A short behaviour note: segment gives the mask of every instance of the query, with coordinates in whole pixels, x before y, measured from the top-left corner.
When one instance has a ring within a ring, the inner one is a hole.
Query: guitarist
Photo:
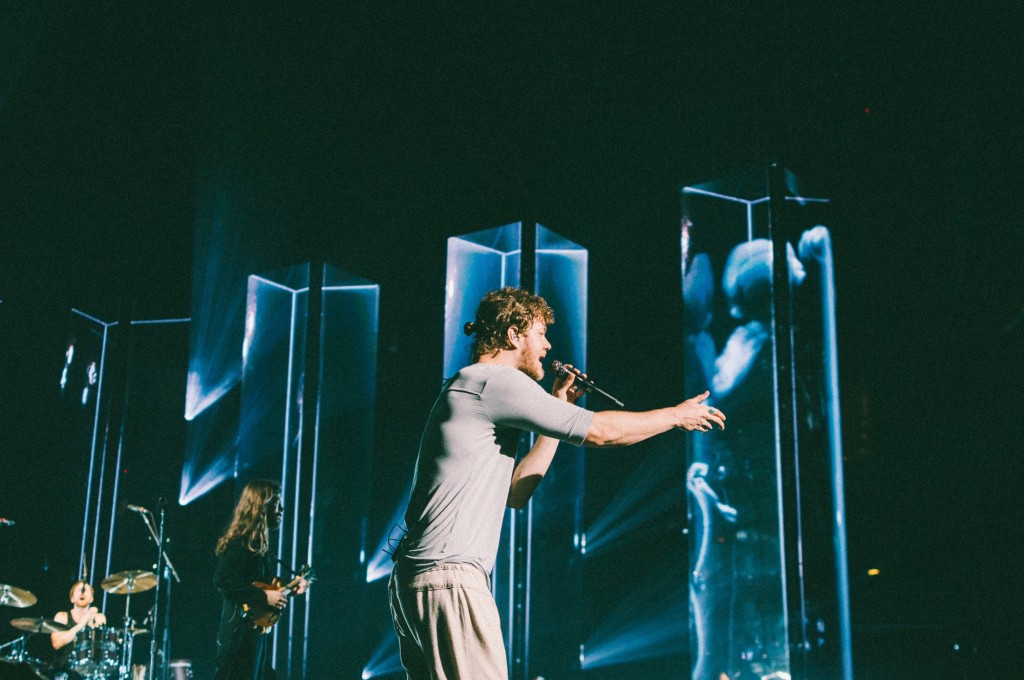
[[[220,625],[217,636],[217,668],[214,680],[272,680],[276,677],[270,663],[270,637],[245,616],[245,611],[283,610],[287,606],[288,595],[277,589],[265,589],[255,586],[254,582],[272,582],[274,573],[273,558],[269,553],[270,533],[281,525],[284,509],[279,482],[260,478],[246,484],[235,507],[232,520],[226,532],[219,538],[215,551],[219,559],[212,581],[224,598]],[[304,593],[309,582],[301,578],[293,591],[295,595]]]

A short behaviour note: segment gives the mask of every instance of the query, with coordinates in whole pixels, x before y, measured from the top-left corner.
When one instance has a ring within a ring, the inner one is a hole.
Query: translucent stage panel
[[[289,465],[298,451],[306,345],[309,283],[309,264],[304,264],[288,269],[249,277],[244,340],[242,347],[243,370],[242,385],[242,406],[235,459],[235,474],[246,479],[261,477],[282,478],[285,483],[290,482]]]
[[[379,634],[370,624],[368,610],[386,609],[370,597],[366,574],[368,547],[367,524],[374,438],[380,286],[326,264],[323,275],[320,322],[319,387],[316,407],[316,433],[313,466],[312,529],[302,560],[313,565],[322,580],[308,592],[308,618],[304,623],[306,668],[301,678],[360,677]]]
[[[514,223],[448,239],[446,284],[445,289],[444,378],[450,377],[469,362],[469,338],[463,333],[463,324],[473,320],[478,302],[487,292],[506,286],[520,286],[521,242],[522,223]]]
[[[242,401],[234,468],[240,484],[257,477],[281,479],[287,516],[279,532],[278,547],[283,573],[311,564],[319,579],[307,596],[295,601],[275,629],[274,661],[280,678],[360,677],[371,652],[372,633],[365,624],[367,595],[367,528],[376,392],[379,286],[328,264],[318,271],[306,264],[250,278],[243,355]],[[339,625],[338,615],[343,612],[348,625]]]
[[[116,439],[111,432],[110,456],[118,477],[110,501],[115,509],[109,528],[110,544],[107,551],[105,568],[97,576],[135,569],[151,569],[157,561],[157,550],[141,513],[127,509],[128,504],[148,508],[155,518],[154,529],[158,530],[161,504],[166,512],[165,528],[168,554],[182,583],[169,572],[164,575],[171,580],[169,592],[166,580],[160,596],[160,631],[165,623],[171,628],[166,642],[170,647],[166,654],[160,652],[165,639],[158,631],[156,635],[157,655],[168,656],[174,649],[187,658],[203,655],[215,622],[205,619],[209,610],[190,596],[188,578],[198,556],[200,565],[213,554],[204,548],[212,544],[211,530],[188,522],[178,513],[174,503],[180,477],[180,463],[185,441],[185,422],[182,417],[185,399],[188,356],[189,319],[183,318],[131,320],[124,339],[125,382],[119,386],[114,409],[120,413],[121,424]],[[125,614],[142,623],[155,602],[156,590],[127,597],[102,592],[102,606],[110,621],[121,623]],[[152,637],[137,638],[132,655],[135,664],[148,664]],[[168,591],[173,604],[167,608]],[[180,585],[188,586],[179,593]]]
[[[108,528],[112,518],[109,503],[116,481],[116,467],[108,455],[109,439],[105,436],[110,416],[110,382],[118,376],[123,354],[119,341],[123,330],[116,320],[105,320],[79,309],[72,309],[69,318],[69,331],[59,383],[63,407],[63,419],[67,426],[63,433],[62,447],[77,454],[78,462],[76,469],[84,471],[80,486],[69,490],[71,496],[81,500],[83,510],[78,574],[95,574],[97,568],[103,568],[109,541]]]
[[[845,572],[845,540],[831,264],[828,229],[815,225],[827,209],[827,201],[801,195],[794,175],[778,173],[778,199],[769,200],[768,170],[763,169],[684,189],[681,234],[685,344],[684,364],[687,395],[710,389],[709,403],[728,413],[728,429],[712,436],[688,436],[687,484],[690,521],[690,628],[693,679],[716,680],[721,677],[798,678],[850,677],[848,611]],[[779,238],[792,237],[785,247],[789,284],[782,292],[773,285],[773,247],[770,230]],[[779,317],[779,308],[792,310],[792,336],[789,313]]]
[[[584,474],[586,451],[582,448],[562,444],[548,472],[527,508],[509,515],[518,516],[527,515],[529,562],[528,600],[521,603],[528,608],[528,644],[522,647],[524,677],[569,678],[579,674],[583,591],[579,548],[583,527]],[[535,292],[545,298],[555,312],[556,322],[549,328],[548,338],[552,345],[548,358],[587,368],[588,250],[541,225],[536,225]],[[595,404],[589,397],[580,402],[581,406],[604,408],[607,404]],[[553,380],[549,370],[543,384],[548,390]]]
[[[235,446],[233,475],[236,479],[236,492],[250,479],[267,478],[281,481],[286,519],[277,533],[276,553],[282,564],[280,572],[285,577],[305,563],[305,549],[298,564],[293,558],[306,536],[298,524],[301,518],[309,515],[308,494],[302,487],[311,483],[302,463],[303,448],[304,396],[311,265],[303,264],[272,272],[249,276],[242,358],[241,409]],[[274,641],[272,656],[274,665],[288,678],[296,661],[295,635],[305,621],[295,622],[296,611],[304,609],[305,603],[299,600],[272,631]]]
[[[202,529],[181,522],[173,503],[180,477],[179,462],[185,440],[184,404],[187,369],[189,318],[176,318],[106,321],[77,308],[71,312],[59,381],[62,406],[62,454],[67,454],[60,475],[64,487],[57,496],[68,517],[77,517],[76,508],[82,510],[82,544],[67,545],[67,554],[53,555],[59,593],[81,574],[96,586],[96,604],[112,624],[120,626],[127,615],[139,623],[146,619],[154,602],[155,589],[129,598],[101,591],[98,584],[109,574],[135,569],[150,570],[156,562],[156,549],[140,513],[130,510],[129,506],[143,506],[159,519],[161,507],[166,508],[169,551],[177,569],[194,567],[189,554],[177,557],[174,539],[201,540]],[[196,620],[195,600],[176,599],[168,643],[202,657],[198,644],[206,644],[213,632],[195,634],[204,627],[177,624]],[[149,661],[149,638],[139,641],[132,657],[137,664]],[[163,603],[156,639],[162,646],[166,609]],[[64,525],[50,529],[63,534]],[[154,622],[150,619],[144,626],[153,630]]]

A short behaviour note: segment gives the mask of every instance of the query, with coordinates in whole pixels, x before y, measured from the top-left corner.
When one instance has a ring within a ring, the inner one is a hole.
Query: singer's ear
[[[507,336],[510,343],[514,348],[518,348],[519,338],[520,340],[518,328],[514,326],[510,326],[507,331]]]

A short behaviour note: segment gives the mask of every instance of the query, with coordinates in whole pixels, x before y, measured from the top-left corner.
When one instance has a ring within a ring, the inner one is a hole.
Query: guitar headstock
[[[303,579],[310,583],[311,583],[317,579],[316,574],[312,567],[307,565],[303,565],[299,570],[295,578],[298,579]]]

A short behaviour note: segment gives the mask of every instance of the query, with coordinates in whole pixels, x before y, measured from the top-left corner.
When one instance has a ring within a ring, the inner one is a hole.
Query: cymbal
[[[126,632],[130,635],[134,636],[137,635],[144,635],[150,633],[149,629],[141,628],[129,628]]]
[[[32,593],[26,590],[5,584],[0,584],[0,604],[17,608],[23,608],[31,606],[37,602],[36,596]]]
[[[55,621],[51,619],[41,618],[18,618],[10,621],[10,624],[17,629],[34,633],[52,633],[70,630],[70,626]]]
[[[110,575],[101,582],[102,589],[113,594],[128,594],[146,591],[155,587],[157,583],[157,577],[153,572],[140,570],[129,570]]]

